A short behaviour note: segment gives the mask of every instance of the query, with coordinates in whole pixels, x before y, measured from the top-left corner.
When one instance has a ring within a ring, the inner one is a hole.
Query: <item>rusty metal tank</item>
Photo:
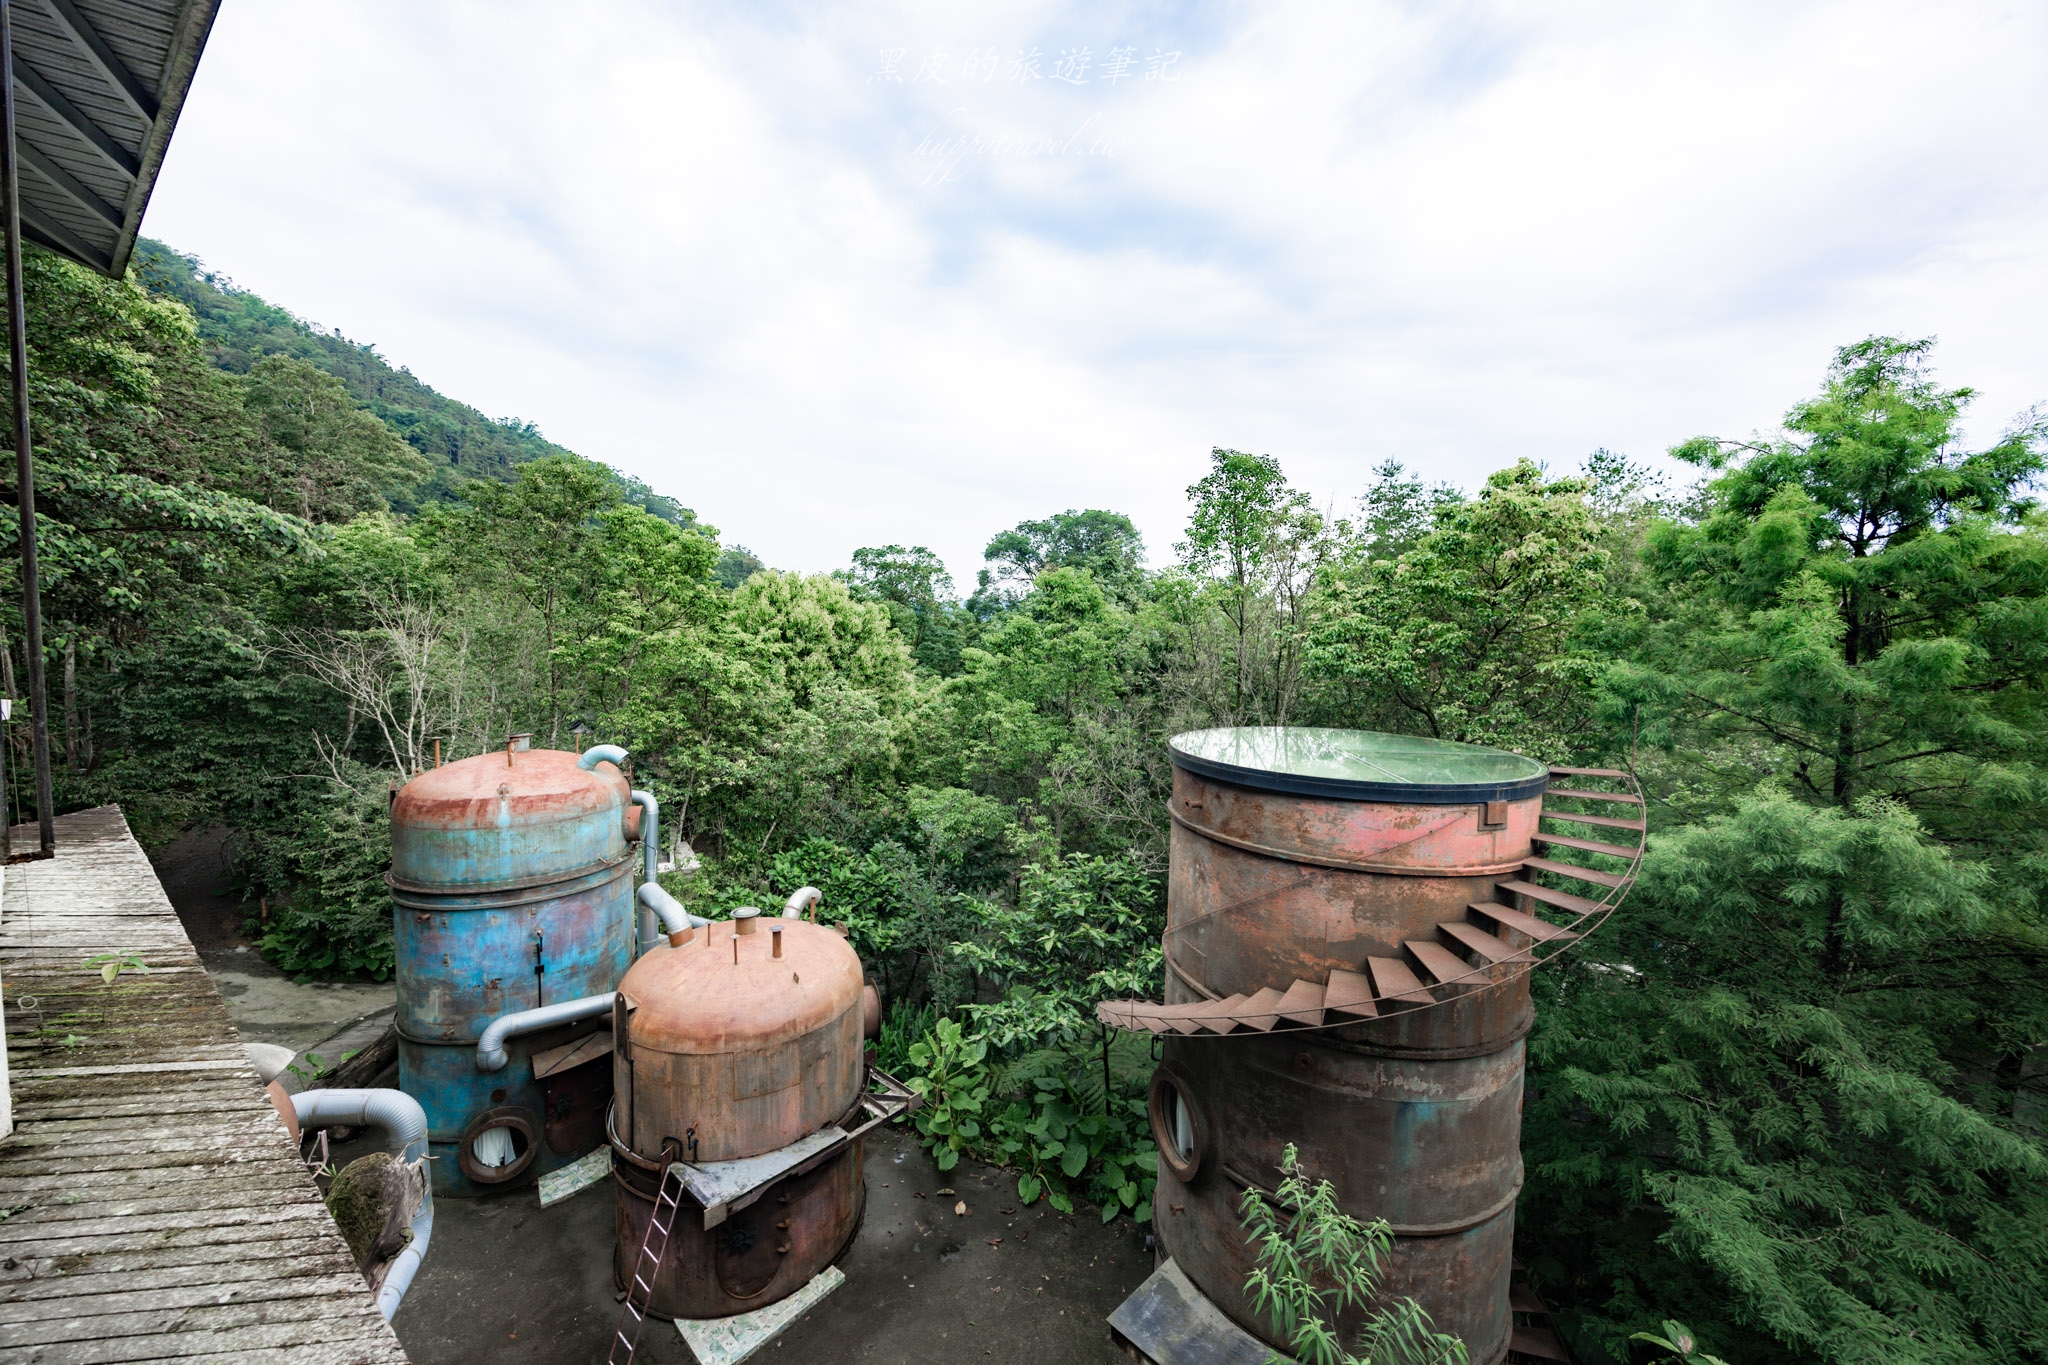
[[[633,910],[629,786],[615,765],[580,768],[577,753],[526,748],[520,736],[507,749],[449,763],[417,775],[394,796],[391,813],[400,1087],[420,1101],[428,1116],[435,1194],[462,1197],[516,1185],[584,1155],[601,1141],[610,1081],[600,1017],[511,1038],[509,1064],[488,1073],[477,1066],[476,1042],[490,1023],[511,1013],[610,992],[632,959]]]
[[[864,1082],[862,965],[842,932],[800,919],[762,919],[746,910],[642,956],[619,984],[614,1013],[613,1104],[609,1135],[617,1197],[616,1281],[626,1287],[646,1235],[667,1155],[691,1165],[693,1176],[735,1190],[730,1200],[684,1199],[654,1275],[650,1312],[665,1318],[716,1318],[760,1308],[793,1293],[838,1256],[857,1232],[865,1198],[857,1124]]]
[[[1462,1338],[1474,1365],[1503,1359],[1512,1330],[1509,1291],[1515,1203],[1523,1179],[1518,1146],[1526,1035],[1532,1019],[1526,974],[1491,967],[1469,982],[1379,1002],[1380,1017],[1338,1028],[1219,1037],[1167,1037],[1152,1088],[1152,1123],[1161,1151],[1156,1224],[1162,1250],[1227,1315],[1253,1334],[1283,1347],[1242,1292],[1253,1260],[1238,1227],[1244,1188],[1273,1188],[1285,1145],[1295,1143],[1310,1177],[1330,1180],[1347,1213],[1389,1221],[1397,1238],[1382,1292],[1419,1301],[1440,1329]],[[1174,737],[1166,996],[1169,1006],[1334,979],[1330,973],[1414,972],[1423,983],[1484,969],[1442,927],[1461,923],[1530,857],[1548,769],[1518,755],[1471,746],[1355,731],[1268,727],[1203,731]]]

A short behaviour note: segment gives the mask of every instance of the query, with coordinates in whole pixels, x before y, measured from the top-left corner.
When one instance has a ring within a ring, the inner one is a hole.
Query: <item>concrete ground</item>
[[[755,1361],[860,1362],[864,1365],[932,1365],[969,1360],[1024,1365],[1127,1365],[1130,1358],[1112,1344],[1105,1318],[1154,1268],[1144,1232],[1124,1217],[1106,1226],[1092,1209],[1064,1217],[1043,1205],[1020,1210],[1012,1174],[965,1163],[943,1177],[907,1131],[887,1128],[870,1136],[866,1146],[867,1214],[857,1241],[840,1263],[847,1282],[755,1356]],[[611,1278],[614,1196],[609,1180],[547,1210],[530,1189],[488,1200],[437,1200],[433,1242],[394,1325],[414,1365],[577,1365],[603,1361],[620,1312]],[[654,1365],[693,1361],[674,1325],[650,1318],[636,1359]]]

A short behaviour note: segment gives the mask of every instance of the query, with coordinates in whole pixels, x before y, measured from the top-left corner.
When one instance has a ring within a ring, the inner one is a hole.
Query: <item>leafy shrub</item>
[[[342,772],[350,780],[329,782],[292,808],[280,829],[254,839],[250,850],[257,883],[277,892],[268,922],[253,926],[263,955],[281,969],[303,979],[363,976],[385,981],[395,969],[389,888],[384,878],[392,854],[386,777],[375,770],[349,763]]]
[[[1297,1148],[1291,1142],[1283,1151],[1281,1185],[1270,1195],[1247,1187],[1240,1206],[1242,1227],[1257,1252],[1257,1263],[1245,1282],[1248,1296],[1303,1365],[1462,1365],[1468,1354],[1458,1338],[1436,1332],[1427,1313],[1410,1297],[1380,1307],[1360,1330],[1357,1355],[1346,1350],[1333,1324],[1343,1312],[1373,1304],[1393,1241],[1392,1229],[1383,1218],[1365,1225],[1341,1211],[1329,1181],[1311,1183],[1299,1164]]]

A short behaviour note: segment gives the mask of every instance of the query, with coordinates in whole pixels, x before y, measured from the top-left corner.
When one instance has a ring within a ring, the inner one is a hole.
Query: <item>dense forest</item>
[[[670,499],[512,423],[491,420],[155,245],[116,283],[29,252],[29,328],[58,790],[64,808],[119,801],[145,842],[224,824],[264,954],[304,977],[389,973],[387,794],[420,767],[532,732],[543,745],[620,742],[693,852],[668,887],[707,913],[818,884],[887,992],[884,1051],[933,1097],[917,1121],[945,1166],[967,1153],[1016,1168],[1020,1198],[1146,1219],[1155,1160],[1141,1115],[1149,1052],[1097,1029],[1095,999],[1159,987],[1168,734],[1213,724],[1328,723],[1499,745],[1550,761],[1633,765],[1649,798],[1652,839],[1640,886],[1586,950],[1537,975],[1518,1249],[1584,1359],[1644,1360],[1629,1335],[1675,1317],[1725,1361],[2048,1361],[2048,695],[2048,526],[2031,495],[2045,463],[2039,422],[1966,450],[1956,432],[1971,391],[1937,382],[1929,343],[1873,338],[1844,348],[1774,437],[1686,440],[1672,450],[1697,476],[1678,487],[1605,450],[1569,473],[1512,458],[1469,494],[1385,462],[1332,506],[1291,485],[1278,458],[1220,449],[1194,468],[1183,538],[1150,551],[1121,514],[1073,509],[993,532],[980,578],[964,595],[924,547],[871,546],[831,576],[770,571]],[[20,695],[19,593],[8,593],[0,689]]]

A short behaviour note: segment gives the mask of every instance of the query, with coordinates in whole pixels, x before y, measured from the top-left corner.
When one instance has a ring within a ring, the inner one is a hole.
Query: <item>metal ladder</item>
[[[678,1214],[683,1190],[683,1163],[676,1159],[671,1148],[665,1152],[655,1203],[631,1277],[608,1356],[608,1365],[631,1365],[651,1301],[653,1282],[665,1253],[670,1231]],[[631,1337],[625,1333],[630,1319]]]

